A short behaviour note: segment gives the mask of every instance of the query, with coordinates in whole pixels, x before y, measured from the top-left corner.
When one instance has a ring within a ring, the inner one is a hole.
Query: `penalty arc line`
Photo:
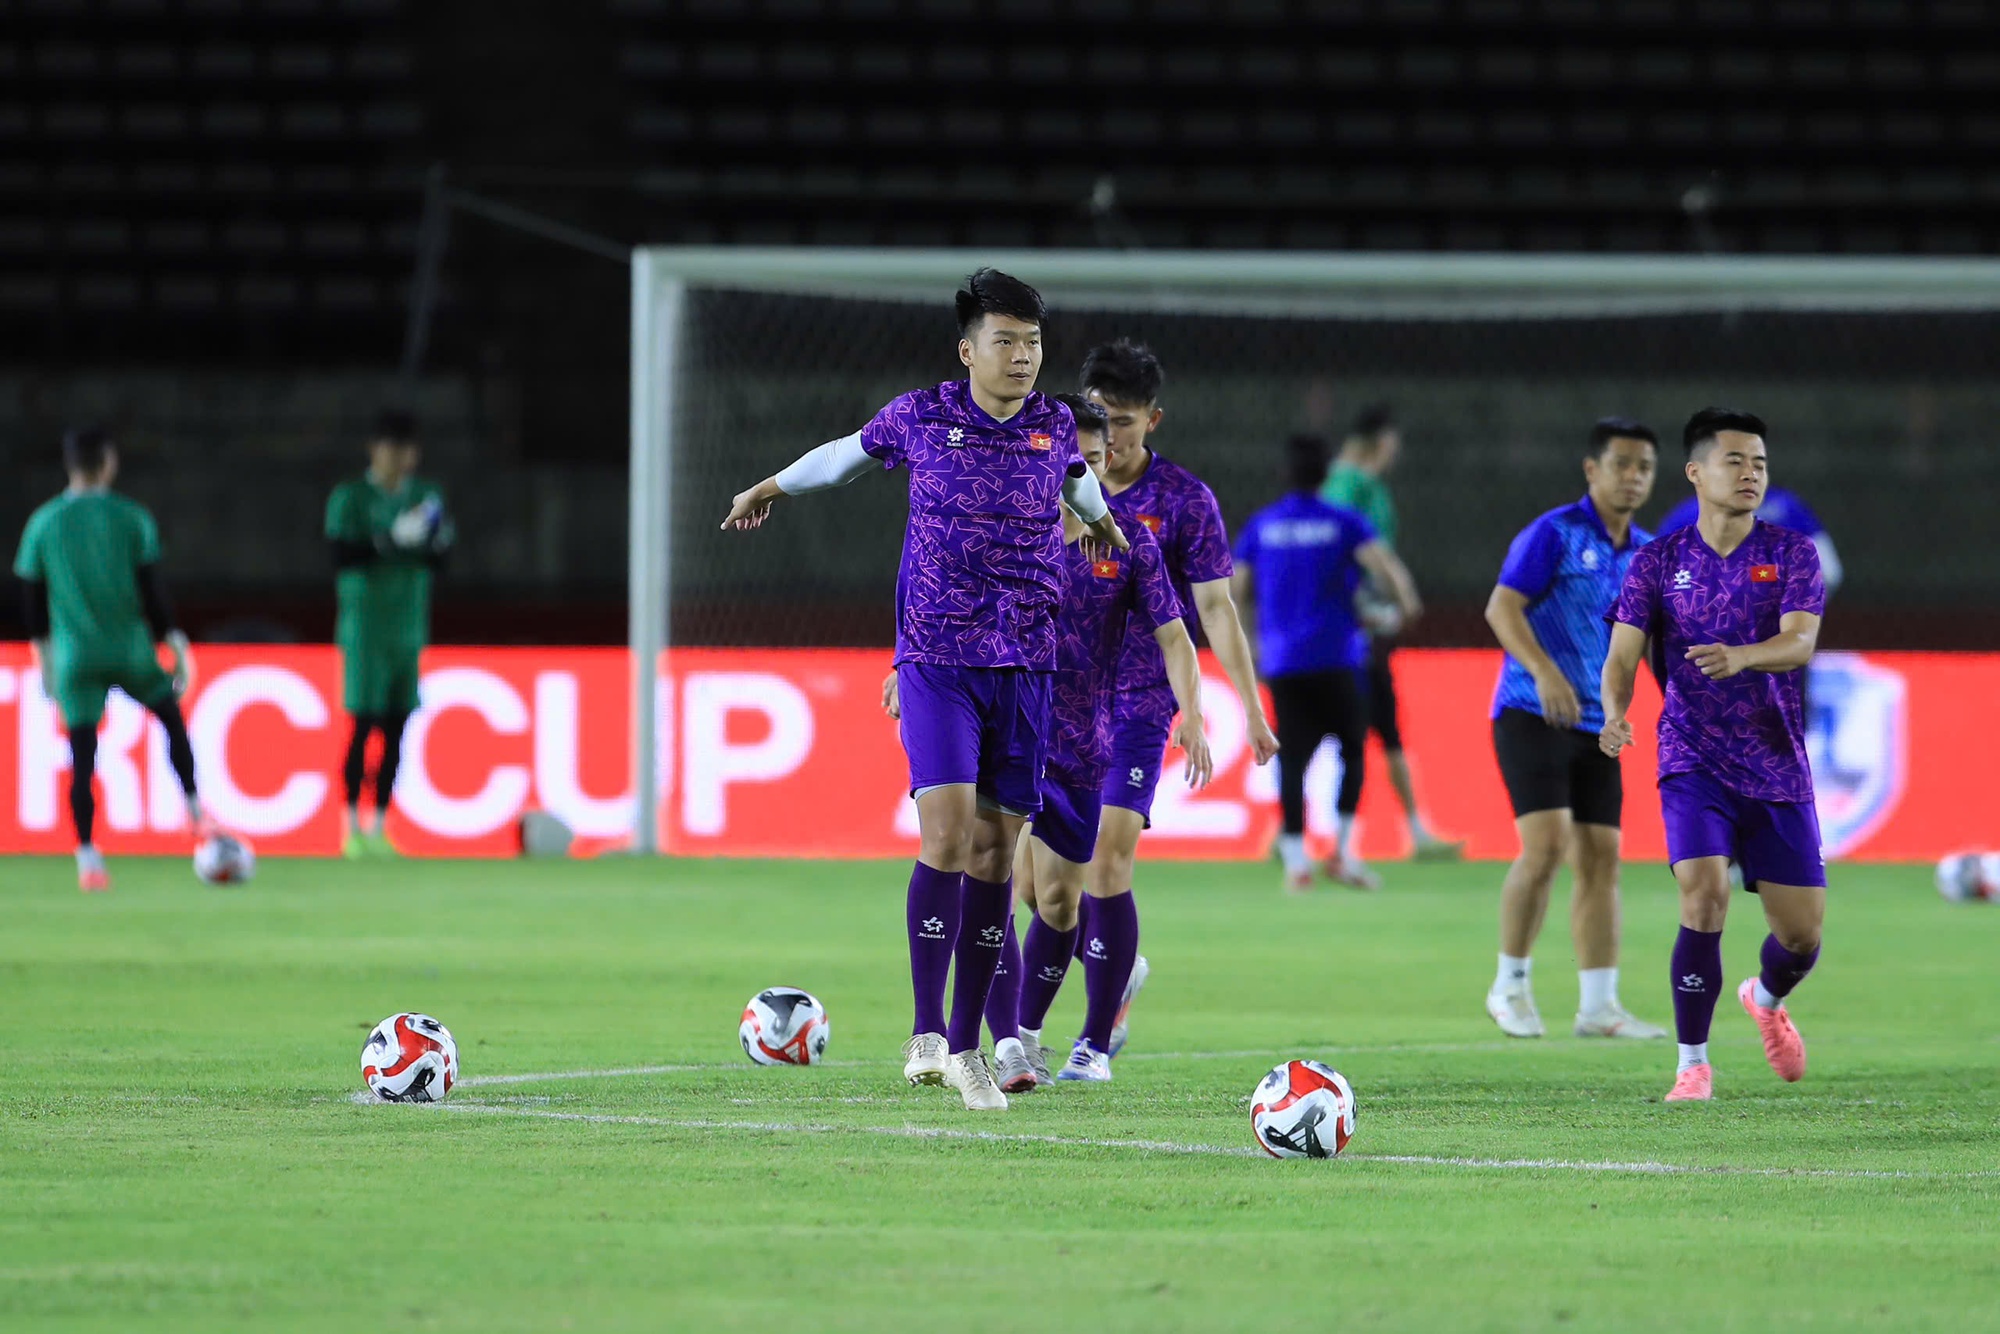
[[[1172,1155],[1262,1158],[1266,1154],[1253,1148],[1139,1139],[1118,1139],[992,1132],[916,1126],[862,1126],[572,1112],[462,1102],[441,1105],[444,1111],[575,1123],[694,1130],[723,1130],[759,1133],[838,1134],[1130,1150]],[[1357,1162],[1499,1171],[1559,1171],[1615,1175],[1682,1176],[1732,1176],[1850,1180],[1967,1180],[2000,1177],[2000,1172],[1937,1172],[1849,1169],[1816,1169],[1548,1159],[1495,1159],[1471,1157],[1347,1153],[1344,1158]]]

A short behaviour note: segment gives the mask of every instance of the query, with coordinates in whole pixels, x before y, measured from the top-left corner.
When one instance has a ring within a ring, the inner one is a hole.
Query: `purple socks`
[[[1048,1011],[1063,982],[1081,934],[1078,928],[1057,932],[1037,914],[1031,918],[1023,950],[1018,1021],[1020,1027],[1039,1030],[1044,1026]]]
[[[1108,1052],[1112,1028],[1137,956],[1139,924],[1133,895],[1129,890],[1118,896],[1091,900],[1087,927],[1082,933],[1087,1001],[1084,1035],[1099,1052]]]
[[[985,1014],[995,1045],[1006,1038],[1018,1038],[1020,1002],[1022,979],[1022,955],[1017,938],[1013,912],[1010,907],[1005,925],[1000,961],[995,970],[985,1006]]]
[[[1782,1000],[1803,980],[1816,964],[1820,951],[1817,946],[1807,954],[1795,953],[1782,945],[1774,935],[1767,935],[1761,950],[1760,983],[1772,997]]]
[[[1707,1043],[1713,1015],[1723,984],[1721,948],[1722,932],[1701,932],[1682,926],[1679,931],[1671,955],[1671,979],[1677,1040],[1683,1046]]]
[[[976,1049],[979,1045],[980,1028],[995,970],[1000,961],[1006,936],[1006,923],[1012,903],[1011,878],[996,883],[983,881],[966,874],[962,878],[959,929],[953,958],[952,1013],[946,1032],[948,1052],[955,1053]]]
[[[961,874],[944,872],[917,861],[911,875],[906,903],[906,917],[915,1008],[913,1034],[944,1033],[946,1026],[944,1011],[945,990],[960,925]]]

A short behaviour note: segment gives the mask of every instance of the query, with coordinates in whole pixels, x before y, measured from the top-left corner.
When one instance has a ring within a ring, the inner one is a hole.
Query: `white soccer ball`
[[[1936,884],[1941,896],[1950,901],[1992,901],[2000,898],[2000,853],[1961,852],[1948,855],[1939,862],[1936,872]]]
[[[197,844],[193,860],[195,874],[202,882],[213,885],[246,883],[255,873],[256,862],[254,850],[248,841],[240,836],[217,831]]]
[[[1355,1098],[1345,1077],[1324,1064],[1311,1060],[1291,1060],[1272,1069],[1258,1085],[1251,1099],[1251,1121],[1259,1147],[1275,1158],[1330,1158],[1338,1155],[1348,1146],[1355,1129]]]
[[[379,1100],[391,1102],[443,1102],[458,1078],[457,1046],[451,1034],[435,1017],[409,1012],[392,1015],[373,1028],[361,1052],[360,1061],[364,1083]]]
[[[823,1060],[830,1036],[830,1022],[822,1002],[800,988],[776,987],[760,992],[749,1001],[742,1014],[739,1033],[742,1048],[753,1062],[763,1065],[811,1065]]]

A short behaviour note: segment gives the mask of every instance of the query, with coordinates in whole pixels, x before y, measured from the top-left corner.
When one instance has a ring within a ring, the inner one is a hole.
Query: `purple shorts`
[[[1050,712],[1051,673],[1015,668],[987,668],[904,662],[897,665],[901,737],[909,761],[911,793],[946,784],[972,783],[980,796],[1006,810],[1031,815],[1040,806],[1040,782],[1046,759],[1045,729]]]
[[[1110,748],[1101,792],[1102,804],[1129,809],[1141,814],[1147,828],[1176,708],[1171,691],[1115,693],[1110,722]]]
[[[1031,833],[1060,858],[1079,865],[1089,863],[1094,854],[1101,812],[1100,779],[1071,772],[1049,772],[1041,783],[1041,808],[1032,818]]]
[[[1691,772],[1665,776],[1659,783],[1670,864],[1697,857],[1726,856],[1739,864],[1747,888],[1762,882],[1801,887],[1825,887],[1826,881],[1821,836],[1815,807],[1809,803],[1768,802],[1743,797],[1708,774]]]

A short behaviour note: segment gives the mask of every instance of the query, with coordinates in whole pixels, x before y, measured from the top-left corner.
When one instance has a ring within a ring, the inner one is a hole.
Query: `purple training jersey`
[[[1182,614],[1158,543],[1142,525],[1126,528],[1129,551],[1105,548],[1096,560],[1084,555],[1081,542],[1066,548],[1069,584],[1057,618],[1058,645],[1048,757],[1049,767],[1095,789],[1110,755],[1109,719],[1115,673],[1128,631],[1150,634]]]
[[[1685,654],[1690,647],[1708,644],[1746,646],[1776,636],[1782,615],[1795,611],[1823,614],[1825,594],[1817,550],[1806,534],[1757,521],[1747,539],[1727,557],[1716,554],[1693,525],[1664,535],[1635,552],[1612,619],[1633,626],[1650,635],[1656,672],[1664,682],[1664,707],[1659,729],[1659,776],[1706,772],[1741,796],[1762,801],[1809,803],[1815,799],[1804,740],[1802,672],[1743,672],[1727,680],[1709,680]]]
[[[1188,470],[1154,453],[1145,471],[1128,489],[1106,497],[1124,532],[1142,526],[1156,538],[1191,638],[1196,638],[1196,609],[1191,586],[1229,577],[1233,570],[1232,554],[1217,502],[1209,488]],[[1117,668],[1115,710],[1122,715],[1170,718],[1175,710],[1161,651],[1152,633],[1157,627],[1136,616],[1129,623]]]
[[[909,515],[897,586],[897,663],[1054,670],[1056,653],[1055,613],[1065,586],[1060,494],[1065,475],[1082,467],[1070,410],[1042,394],[1032,393],[1009,421],[996,421],[974,402],[967,382],[954,381],[904,395],[884,407],[860,434],[864,450],[890,467],[909,468]]]

